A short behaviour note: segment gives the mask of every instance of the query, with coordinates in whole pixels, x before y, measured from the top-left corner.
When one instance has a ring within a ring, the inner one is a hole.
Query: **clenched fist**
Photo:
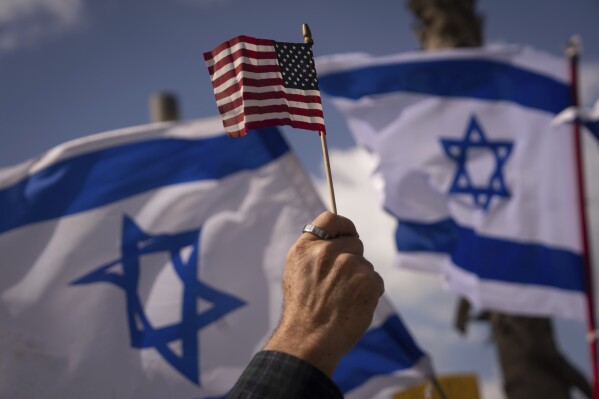
[[[385,290],[383,281],[370,262],[363,257],[363,245],[353,224],[349,219],[325,211],[311,223],[329,233],[333,238],[324,240],[310,233],[303,233],[288,253],[283,280],[284,308],[279,325],[264,348],[287,353],[309,362],[331,377],[340,360],[358,341],[370,325],[378,300]]]

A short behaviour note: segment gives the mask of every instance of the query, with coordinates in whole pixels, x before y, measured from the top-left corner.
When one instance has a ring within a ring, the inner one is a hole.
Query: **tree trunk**
[[[476,0],[409,0],[408,5],[420,22],[414,29],[423,49],[428,50],[463,47],[479,47],[483,45],[482,32],[483,17],[475,11]]]
[[[591,388],[585,377],[577,370],[560,354],[556,344],[550,319],[507,315],[495,312],[487,312],[483,318],[489,321],[502,372],[505,392],[509,399],[570,399],[570,387],[577,387],[591,399]],[[431,50],[464,47],[479,47],[483,45],[482,27],[483,19],[476,11],[476,0],[408,0],[408,6],[419,20],[414,29],[423,50]],[[456,327],[465,334],[468,319],[469,305],[462,298],[457,310]]]

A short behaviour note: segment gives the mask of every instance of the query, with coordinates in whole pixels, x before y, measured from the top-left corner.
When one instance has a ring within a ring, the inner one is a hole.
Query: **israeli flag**
[[[570,127],[552,125],[554,116],[571,104],[566,61],[522,46],[498,46],[489,48],[420,52],[378,57],[361,54],[345,54],[321,57],[317,61],[321,92],[330,96],[345,118],[356,140],[374,154],[377,166],[373,177],[384,208],[397,219],[396,241],[398,265],[443,273],[451,290],[467,298],[476,307],[527,315],[558,316],[583,320],[585,316],[584,288],[573,141]]]
[[[0,171],[0,371],[0,398],[221,398],[228,392],[255,352],[259,351],[278,322],[282,302],[281,279],[287,251],[300,234],[301,226],[323,211],[323,206],[304,171],[276,128],[262,130],[235,141],[224,134],[220,117],[201,121],[153,124],[109,132],[65,143],[28,162]],[[348,395],[363,391],[372,392],[414,380],[418,366],[427,372],[427,359],[412,340],[394,311],[383,300],[368,333],[339,369],[337,380]]]

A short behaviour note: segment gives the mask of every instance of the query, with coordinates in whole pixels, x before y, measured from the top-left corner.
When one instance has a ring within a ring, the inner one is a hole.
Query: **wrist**
[[[282,352],[296,357],[312,365],[320,370],[329,377],[332,377],[333,373],[343,354],[339,354],[332,350],[329,345],[324,344],[317,333],[306,333],[293,328],[286,328],[280,325],[264,347],[264,350],[268,350]]]

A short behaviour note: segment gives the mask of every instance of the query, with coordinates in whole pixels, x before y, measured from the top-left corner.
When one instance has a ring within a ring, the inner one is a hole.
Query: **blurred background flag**
[[[342,359],[335,372],[333,378],[347,399],[372,398],[389,398],[391,394],[412,386],[435,378],[431,360],[419,347],[385,296],[380,299],[372,324],[369,329],[353,349]]]
[[[255,352],[260,349],[278,321],[281,307],[281,278],[287,251],[300,234],[301,227],[324,209],[311,183],[279,132],[274,127],[240,140],[229,140],[218,117],[200,121],[149,124],[90,136],[62,144],[37,158],[0,171],[0,252],[5,260],[0,275],[0,397],[53,398],[162,398],[172,396],[192,398],[223,398]],[[396,389],[431,375],[427,356],[418,348],[391,307],[382,299],[369,332],[345,361],[335,377],[349,397],[362,397],[390,386]],[[381,383],[381,375],[395,374]]]
[[[345,117],[356,140],[374,154],[377,162],[374,178],[381,195],[382,206],[397,219],[396,241],[398,263],[403,266],[443,273],[451,290],[464,296],[476,307],[528,315],[552,315],[585,320],[584,288],[572,133],[569,127],[552,125],[553,117],[571,104],[566,61],[522,46],[493,46],[485,48],[410,53],[379,57],[362,54],[339,54],[316,59],[321,91],[329,95]]]

